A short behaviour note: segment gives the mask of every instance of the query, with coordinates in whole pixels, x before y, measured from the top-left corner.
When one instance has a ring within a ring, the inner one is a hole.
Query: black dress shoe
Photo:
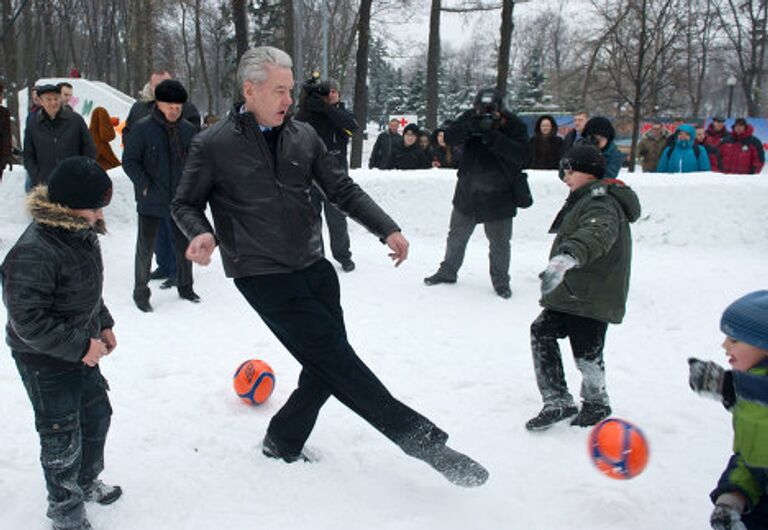
[[[147,313],[153,311],[153,309],[148,300],[135,300],[135,303],[137,307],[138,308],[143,312]]]
[[[440,284],[456,284],[456,278],[450,278],[446,276],[440,272],[434,273],[434,275],[424,278],[424,283],[429,286]]]
[[[162,289],[169,289],[177,286],[177,282],[175,278],[167,278],[160,284],[159,288]]]
[[[152,280],[165,279],[169,277],[168,273],[158,268],[159,269],[156,269],[150,273],[150,280]]]
[[[180,298],[187,300],[193,303],[200,303],[201,299],[194,291],[190,290],[188,291],[180,291],[179,294]]]
[[[350,272],[354,270],[355,270],[355,263],[350,259],[345,260],[341,261],[341,266],[343,271],[346,272]]]

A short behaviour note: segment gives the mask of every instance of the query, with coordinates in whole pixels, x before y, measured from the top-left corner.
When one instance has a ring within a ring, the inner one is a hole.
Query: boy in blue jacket
[[[733,453],[715,489],[710,495],[715,507],[710,519],[711,527],[716,530],[745,530],[768,529],[768,502],[767,498],[768,474],[768,289],[744,295],[727,307],[721,318],[721,329],[726,336],[723,346],[732,369],[727,371],[713,362],[689,358],[690,372],[689,384],[694,391],[720,400],[732,414],[734,434]]]

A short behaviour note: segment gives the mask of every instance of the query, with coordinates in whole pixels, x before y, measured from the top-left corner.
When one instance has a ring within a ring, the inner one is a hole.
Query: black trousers
[[[606,390],[603,351],[608,323],[597,320],[545,309],[531,325],[531,343],[537,382],[545,406],[569,406],[574,404],[573,396],[569,393],[565,378],[561,352],[557,340],[565,337],[569,338],[576,365],[582,374],[581,397],[584,402],[608,405],[609,401]]]
[[[394,442],[409,455],[419,457],[425,449],[446,442],[448,435],[423,416],[394,398],[381,382],[356,354],[347,339],[340,299],[338,278],[332,265],[324,258],[305,269],[291,273],[250,276],[235,279],[235,285],[275,335],[302,366],[298,385],[285,404],[272,419],[268,428],[268,434],[285,454],[299,455],[314,426],[321,408],[331,394]]]
[[[138,232],[135,257],[135,273],[134,300],[149,300],[150,290],[148,286],[151,269],[152,257],[158,232],[165,219],[147,216],[138,214]],[[176,262],[176,276],[179,294],[191,291],[193,282],[192,271],[192,263],[185,256],[188,240],[171,219],[171,225],[174,239]]]
[[[317,210],[324,209],[325,213],[325,219],[327,224],[330,237],[330,245],[333,258],[340,263],[345,261],[351,259],[350,242],[346,215],[330,202],[316,186],[312,186],[311,192],[311,198],[314,205]]]

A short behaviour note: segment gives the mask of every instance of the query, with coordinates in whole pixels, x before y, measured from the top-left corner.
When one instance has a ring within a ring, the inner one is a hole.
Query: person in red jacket
[[[753,127],[743,118],[737,118],[734,123],[731,134],[724,138],[720,146],[720,151],[722,159],[722,172],[732,174],[756,174],[761,172],[765,159],[764,150],[760,140],[753,136]]]
[[[706,134],[705,145],[714,147],[719,149],[720,145],[728,134],[728,131],[725,125],[725,118],[719,116],[715,116],[707,127],[705,132]]]

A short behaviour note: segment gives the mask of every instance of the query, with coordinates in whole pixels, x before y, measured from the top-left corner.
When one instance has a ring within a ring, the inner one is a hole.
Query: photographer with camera
[[[504,108],[502,94],[495,88],[480,89],[474,101],[474,107],[461,114],[445,131],[445,142],[452,147],[463,146],[463,156],[459,164],[458,175],[444,260],[435,274],[423,279],[428,286],[444,283],[457,283],[457,273],[463,262],[466,246],[477,224],[483,224],[490,246],[490,274],[495,293],[505,299],[511,297],[509,269],[511,253],[512,220],[518,208],[530,206],[531,200],[523,171],[530,162],[530,145],[525,124],[516,116]]]
[[[347,144],[352,134],[358,127],[353,115],[340,100],[340,87],[338,81],[331,78],[320,82],[317,71],[302,87],[299,110],[294,119],[305,122],[313,127],[325,144],[328,150],[344,168],[348,171],[347,154]],[[346,215],[329,202],[317,186],[312,186],[311,198],[318,211],[324,209],[330,237],[331,251],[334,259],[339,262],[344,272],[352,272],[356,267],[351,258],[350,243]]]

